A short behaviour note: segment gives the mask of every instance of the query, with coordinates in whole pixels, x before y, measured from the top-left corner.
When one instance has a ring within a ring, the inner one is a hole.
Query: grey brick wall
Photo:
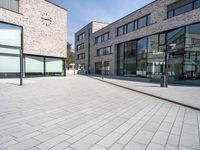
[[[116,63],[117,55],[117,50],[116,45],[123,42],[140,38],[161,32],[167,31],[176,28],[190,24],[198,22],[200,22],[200,9],[193,10],[189,12],[167,19],[167,6],[177,1],[178,0],[155,0],[155,1],[144,7],[120,19],[98,31],[94,32],[91,41],[91,73],[95,73],[95,62],[102,61],[110,61],[110,74],[112,75],[116,75],[117,71],[117,61]],[[128,23],[144,16],[150,14],[151,14],[151,25],[137,30],[121,36],[117,36],[117,28]],[[105,56],[97,57],[96,56],[96,50],[108,46],[112,46],[113,54]],[[106,41],[102,43],[95,44],[95,37],[96,37],[110,31],[110,40]]]

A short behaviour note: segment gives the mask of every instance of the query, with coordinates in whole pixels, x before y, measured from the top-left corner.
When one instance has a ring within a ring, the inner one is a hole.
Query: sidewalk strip
[[[119,87],[132,91],[140,93],[146,95],[156,98],[166,101],[176,104],[189,108],[199,111],[200,111],[200,108],[195,107],[181,103],[177,102],[173,100],[162,97],[148,93],[141,91],[131,88],[117,84],[107,81],[93,77],[89,76],[87,76],[91,78],[105,83]]]

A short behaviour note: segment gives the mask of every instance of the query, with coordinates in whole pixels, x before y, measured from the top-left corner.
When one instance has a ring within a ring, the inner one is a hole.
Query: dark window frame
[[[151,25],[151,14],[147,14],[149,15],[146,15],[142,17],[128,23],[119,27],[118,26],[116,33],[117,31],[117,36],[120,36],[134,31],[148,26]],[[145,18],[145,25],[143,27],[139,27],[139,20]],[[128,31],[128,26],[129,24],[133,24],[133,29],[130,31]],[[124,30],[123,31],[123,33],[118,32],[121,31],[120,29]]]
[[[196,9],[200,8],[200,0],[194,0],[194,1],[181,6],[167,11],[167,19],[169,19],[176,16],[189,12]],[[182,9],[187,6],[188,6],[191,5],[191,9],[187,10],[177,14],[176,13],[177,10],[182,8]],[[196,4],[199,3],[197,6],[197,8],[195,4]],[[171,13],[173,14],[170,14]]]

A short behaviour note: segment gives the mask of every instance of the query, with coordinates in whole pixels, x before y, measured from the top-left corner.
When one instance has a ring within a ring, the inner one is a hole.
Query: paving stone
[[[184,132],[181,136],[180,143],[181,146],[183,146],[196,149],[200,149],[199,142],[199,136],[191,135],[193,134],[184,134]]]
[[[98,145],[95,145],[88,150],[108,150],[106,148]]]
[[[164,146],[162,145],[157,144],[153,143],[150,143],[146,150],[164,150]]]
[[[117,143],[113,144],[109,149],[110,150],[122,150],[124,146],[124,145]]]
[[[146,145],[141,144],[134,142],[131,141],[131,142],[127,144],[123,150],[134,150],[132,149],[139,150],[145,150],[146,149]]]
[[[66,132],[66,130],[59,128],[57,128],[53,129],[49,131],[43,133],[33,138],[42,142],[43,142],[57,136],[57,135],[61,135],[59,134]]]
[[[70,137],[69,135],[63,134],[58,136],[57,136],[49,140],[44,142],[41,144],[36,147],[43,150],[47,150],[51,148],[64,141]]]
[[[25,150],[30,149],[39,144],[40,142],[33,139],[29,139],[29,140],[24,141],[20,143],[18,143],[5,149],[6,150]]]
[[[70,146],[71,147],[75,149],[82,150],[86,150],[90,148],[101,139],[100,137],[94,134],[89,134],[89,135],[83,138]]]
[[[121,136],[121,134],[114,132],[112,132],[112,133],[103,138],[98,144],[104,147],[108,148],[116,142]]]
[[[139,134],[136,134],[136,135],[133,139],[134,142],[136,142],[146,145],[150,142],[154,134],[153,132],[145,131],[142,130],[137,133]]]
[[[152,142],[162,145],[165,145],[167,141],[169,134],[169,133],[164,132],[160,131],[157,131],[152,140]]]
[[[170,132],[172,127],[172,123],[164,122],[163,122],[160,127],[159,130],[167,132]]]
[[[55,146],[48,150],[62,150],[68,147],[70,144],[64,141],[65,142],[62,142]]]
[[[175,135],[171,134],[170,135],[168,139],[168,142],[166,143],[173,145],[178,146],[179,142],[179,140],[180,136]]]
[[[25,86],[20,87],[10,84],[4,84],[0,83],[0,149],[23,150],[57,149],[76,150],[101,149],[106,149],[117,150],[138,148],[135,150],[150,149],[154,150],[159,149],[174,150],[178,148],[184,150],[190,149],[195,150],[199,149],[199,133],[200,113],[197,111],[148,96],[117,87],[82,76],[72,76],[64,78],[36,78],[24,79],[25,81]],[[83,89],[81,85],[87,85]],[[26,82],[28,80],[32,82]]]
[[[128,134],[123,135],[117,142],[123,145],[126,145],[133,137],[133,135],[126,133]]]
[[[165,148],[165,150],[177,150],[178,148],[176,146],[170,145],[167,144]]]

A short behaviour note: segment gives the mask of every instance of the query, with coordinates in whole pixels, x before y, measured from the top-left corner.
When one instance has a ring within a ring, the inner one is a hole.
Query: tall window
[[[185,47],[185,55],[184,72],[184,77],[187,79],[200,79],[200,24],[195,24],[186,27],[186,33],[185,38],[186,36]]]
[[[144,38],[143,38],[139,40],[138,39],[137,46],[137,73],[135,73],[139,76],[146,76],[147,74],[147,55],[148,45],[147,41],[148,43],[148,38],[146,37]]]
[[[85,53],[82,53],[77,55],[77,60],[80,60],[85,59]]]
[[[79,35],[78,34],[77,40],[79,41],[85,38],[85,32],[83,33]]]
[[[77,51],[85,48],[85,43],[80,43],[82,44],[77,45]]]
[[[21,41],[21,27],[18,27],[18,26],[1,23],[0,24],[0,77],[14,77],[19,76],[20,72],[20,59]]]
[[[12,11],[19,12],[19,0],[0,0],[0,7],[3,8],[7,9]]]

